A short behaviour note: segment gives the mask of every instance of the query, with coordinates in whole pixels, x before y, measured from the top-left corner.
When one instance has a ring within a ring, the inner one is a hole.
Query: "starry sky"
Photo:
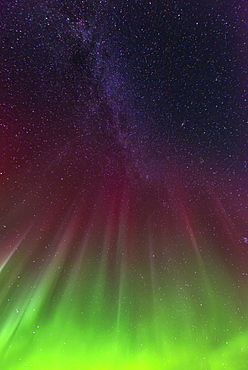
[[[244,370],[248,357],[247,277],[248,247],[247,212],[247,24],[248,8],[245,0],[150,0],[50,0],[1,0],[0,179],[0,319],[2,336],[0,336],[1,366],[7,369],[92,369],[160,370],[165,369]]]

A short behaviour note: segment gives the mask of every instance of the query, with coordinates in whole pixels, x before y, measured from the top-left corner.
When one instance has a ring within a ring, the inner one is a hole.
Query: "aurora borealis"
[[[247,218],[247,98],[246,92],[247,32],[247,6],[244,1],[175,1],[98,0],[86,1],[58,0],[33,2],[29,0],[2,0],[1,5],[1,51],[0,195],[0,369],[7,370],[45,369],[50,370],[248,370],[248,241]]]

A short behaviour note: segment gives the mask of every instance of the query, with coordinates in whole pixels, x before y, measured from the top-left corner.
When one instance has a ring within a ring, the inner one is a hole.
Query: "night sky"
[[[0,0],[1,19],[0,194],[0,363],[3,370],[49,369],[56,370],[129,370],[246,370],[248,365],[248,305],[247,153],[247,119],[248,7],[245,0],[150,0],[93,0],[89,1],[69,0]]]

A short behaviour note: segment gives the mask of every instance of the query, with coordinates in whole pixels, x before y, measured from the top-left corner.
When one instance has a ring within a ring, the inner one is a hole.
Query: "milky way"
[[[3,369],[128,369],[153,370],[168,369],[245,370],[248,362],[247,269],[248,232],[247,227],[247,6],[245,1],[172,1],[100,0],[84,1],[56,0],[39,2],[3,0],[1,4],[1,53],[0,218],[0,364]]]

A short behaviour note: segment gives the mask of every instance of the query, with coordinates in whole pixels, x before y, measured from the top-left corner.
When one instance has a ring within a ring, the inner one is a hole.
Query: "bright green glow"
[[[183,338],[177,342],[166,342],[166,338],[161,335],[161,344],[159,354],[156,350],[153,342],[147,338],[143,342],[145,347],[143,350],[141,345],[132,349],[128,348],[128,334],[123,331],[123,337],[121,341],[111,339],[111,335],[103,337],[102,333],[93,340],[93,333],[84,334],[71,325],[69,331],[60,336],[58,328],[49,326],[38,332],[31,337],[28,332],[17,335],[6,354],[6,359],[3,363],[3,368],[20,369],[26,369],[30,367],[37,369],[103,369],[141,369],[145,370],[160,369],[230,369],[244,369],[248,359],[248,351],[247,347],[248,333],[230,340],[228,344],[223,344],[217,347],[210,344],[203,336],[199,339],[193,338]]]
[[[22,276],[11,279],[14,290],[3,289],[0,339],[1,357],[1,369],[25,370],[29,368],[44,370],[65,370],[70,369],[107,370],[158,370],[162,369],[181,370],[205,369],[212,370],[226,369],[231,370],[246,370],[248,362],[248,332],[247,321],[239,308],[237,295],[232,287],[231,280],[220,266],[208,268],[192,263],[190,267],[174,264],[168,272],[156,265],[152,270],[145,266],[128,267],[122,260],[115,262],[118,267],[109,277],[105,250],[97,263],[92,263],[92,257],[83,263],[78,258],[71,271],[61,271],[59,258],[44,269],[42,273],[26,278]]]

